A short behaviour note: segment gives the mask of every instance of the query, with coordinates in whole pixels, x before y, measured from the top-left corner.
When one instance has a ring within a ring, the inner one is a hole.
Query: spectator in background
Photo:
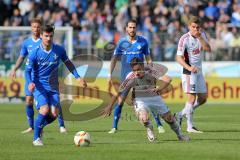
[[[210,0],[208,3],[208,7],[205,8],[205,14],[207,17],[208,18],[211,20],[217,20],[219,17],[219,9],[215,4],[214,0]]]
[[[231,18],[231,24],[235,26],[239,26],[240,24],[240,4],[233,4],[233,8],[232,6],[233,10],[233,12]]]
[[[108,23],[105,23],[103,27],[99,29],[99,33],[100,33],[99,37],[96,43],[96,47],[102,49],[103,49],[106,44],[110,42],[113,42],[113,32],[112,32]]]
[[[180,21],[180,30],[185,30],[184,24],[186,24],[188,18],[192,15],[198,15],[203,21],[203,28],[212,35],[212,39],[224,43],[223,39],[215,39],[216,37],[221,38],[221,36],[215,36],[215,30],[217,30],[217,23],[231,23],[232,26],[240,26],[240,0],[212,0],[208,1],[190,0],[156,0],[152,1],[148,0],[114,0],[116,1],[107,0],[103,1],[99,0],[90,1],[82,0],[31,0],[2,0],[0,3],[1,16],[0,17],[0,25],[9,26],[27,26],[32,18],[42,18],[44,22],[54,24],[57,26],[73,26],[75,30],[79,33],[81,29],[81,23],[87,21],[88,26],[87,29],[91,34],[91,43],[95,45],[101,33],[98,31],[102,31],[106,22],[112,32],[116,32],[115,37],[117,37],[125,32],[124,25],[129,19],[136,19],[139,24],[138,30],[149,40],[150,44],[154,44],[153,54],[158,55],[159,50],[157,49],[160,45],[163,51],[165,47],[164,43],[169,44],[175,44],[176,32],[182,32],[175,28],[178,24],[174,21]],[[74,47],[78,47],[78,34],[76,35],[74,35]],[[154,30],[149,30],[150,25],[154,26]],[[166,37],[174,37],[169,40],[171,41],[166,41]],[[157,43],[161,43],[158,47],[154,47]]]
[[[13,10],[13,16],[11,17],[11,21],[10,19],[12,25],[14,26],[18,26],[22,25],[22,16],[20,14],[20,10],[17,8]]]
[[[86,48],[90,46],[91,44],[91,34],[92,34],[90,30],[88,30],[88,27],[86,22],[84,24],[83,22],[81,26],[82,26],[81,30],[78,34],[79,42],[80,47],[82,48]]]

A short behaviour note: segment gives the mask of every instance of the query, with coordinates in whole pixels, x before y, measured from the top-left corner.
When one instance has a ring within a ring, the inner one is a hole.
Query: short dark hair
[[[132,59],[130,63],[130,64],[132,68],[137,65],[144,65],[143,61],[140,59],[136,57]]]
[[[127,21],[126,26],[127,27],[129,23],[135,23],[137,27],[137,21],[135,19],[131,19]]]
[[[54,33],[55,28],[54,25],[46,24],[48,25],[43,25],[41,28],[41,34],[44,32],[52,33],[50,32]]]
[[[38,24],[42,25],[42,20],[39,18],[33,18],[30,23],[30,24],[34,23],[38,23]]]

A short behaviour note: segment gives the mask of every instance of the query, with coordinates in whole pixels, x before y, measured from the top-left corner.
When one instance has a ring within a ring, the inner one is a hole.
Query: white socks
[[[193,126],[193,109],[194,105],[190,103],[186,102],[184,109],[181,111],[181,115],[183,116],[186,115],[187,121],[187,128],[192,128]]]

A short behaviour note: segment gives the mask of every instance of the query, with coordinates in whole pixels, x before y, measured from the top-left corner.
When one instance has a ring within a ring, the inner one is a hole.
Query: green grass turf
[[[191,142],[179,142],[174,134],[165,122],[163,127],[167,130],[165,134],[157,134],[157,141],[153,143],[148,142],[145,130],[134,117],[130,107],[125,107],[123,111],[123,118],[120,122],[118,134],[110,135],[106,132],[111,128],[112,118],[97,118],[89,121],[77,122],[66,121],[66,126],[68,130],[68,134],[60,134],[58,131],[57,121],[44,129],[44,147],[34,147],[32,144],[32,134],[21,134],[20,132],[27,128],[27,123],[23,105],[19,104],[14,105],[6,104],[0,104],[0,160],[50,160],[50,159],[57,160],[94,160],[112,160],[122,159],[127,160],[152,160],[156,159],[169,160],[240,160],[240,109],[238,105],[205,105],[199,108],[195,114],[195,120],[197,127],[203,130],[204,134],[190,134]],[[73,141],[74,134],[80,130],[84,130],[89,132],[91,136],[91,146],[83,148],[74,146]],[[170,108],[173,112],[181,109],[183,105],[170,105]],[[75,111],[83,109],[88,110],[83,106],[75,105],[73,109]],[[185,120],[183,126],[184,131],[186,127]]]

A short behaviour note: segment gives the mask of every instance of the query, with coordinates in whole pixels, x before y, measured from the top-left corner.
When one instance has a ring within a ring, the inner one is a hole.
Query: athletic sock
[[[199,100],[195,100],[195,102],[193,106],[193,111],[197,109],[200,105],[198,101]]]
[[[162,126],[159,116],[159,114],[155,114],[153,111],[152,114],[156,122],[157,126],[157,127]]]
[[[58,119],[59,127],[64,127],[65,129],[64,118],[63,120],[62,109],[60,105],[59,110]]]
[[[34,129],[34,113],[33,104],[26,104],[25,109],[28,121],[29,127],[32,127],[30,128]]]
[[[183,135],[181,131],[181,129],[179,125],[177,124],[175,120],[172,122],[167,122],[171,128],[177,135],[178,137]]]
[[[112,127],[117,129],[119,119],[120,119],[122,109],[122,105],[116,104],[114,111],[114,112],[113,126]]]
[[[35,121],[34,132],[34,139],[32,140],[37,140],[35,139],[40,138],[40,135],[43,128],[46,116],[41,114],[42,113],[38,113],[38,114]]]
[[[192,128],[193,126],[193,104],[187,102],[186,105],[186,112],[187,124],[187,128]]]
[[[150,129],[153,130],[153,126],[151,122],[152,121],[149,121],[145,123],[144,124],[145,127]]]

